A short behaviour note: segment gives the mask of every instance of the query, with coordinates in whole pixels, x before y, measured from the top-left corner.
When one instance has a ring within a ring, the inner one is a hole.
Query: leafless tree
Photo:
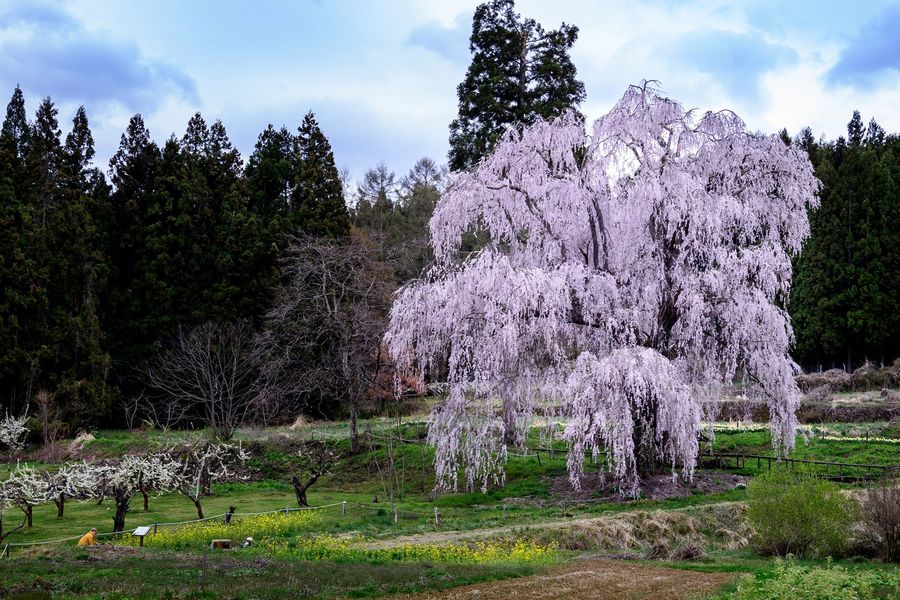
[[[165,426],[176,426],[194,418],[214,430],[221,439],[230,439],[233,434],[245,421],[252,410],[257,393],[256,387],[260,358],[254,330],[245,320],[232,323],[207,323],[189,331],[179,328],[168,349],[146,368],[146,382],[157,394],[157,398],[150,402],[150,416]]]
[[[299,507],[308,507],[307,492],[311,486],[317,482],[321,476],[328,474],[340,458],[340,453],[335,449],[324,442],[318,442],[310,441],[298,453],[300,460],[297,473],[293,476],[291,480]]]
[[[40,424],[44,448],[52,448],[62,432],[64,426],[59,417],[59,412],[55,400],[54,395],[46,390],[43,389],[38,391],[35,397],[36,415]]]
[[[292,238],[283,263],[284,284],[277,295],[274,307],[267,315],[267,326],[261,339],[267,355],[261,389],[269,402],[296,412],[313,406],[315,402],[337,401],[349,414],[351,426],[351,452],[359,452],[358,418],[362,406],[388,365],[384,362],[380,344],[385,329],[393,286],[391,271],[381,259],[379,249],[363,234],[355,229],[347,239]]]

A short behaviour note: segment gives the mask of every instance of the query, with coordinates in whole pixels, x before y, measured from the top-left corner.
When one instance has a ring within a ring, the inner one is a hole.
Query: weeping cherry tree
[[[536,408],[565,422],[570,480],[578,487],[586,454],[606,451],[608,471],[624,494],[637,495],[641,477],[663,464],[690,479],[697,460],[704,407],[737,379],[744,382],[745,393],[767,400],[775,449],[783,453],[794,444],[799,393],[792,378],[797,367],[788,354],[793,333],[785,305],[791,283],[791,261],[809,232],[807,209],[817,205],[818,182],[806,154],[777,137],[749,133],[737,115],[727,111],[696,114],[647,85],[630,87],[620,101],[586,133],[582,121],[573,113],[508,132],[490,156],[457,177],[435,210],[430,226],[436,264],[423,278],[402,288],[394,302],[386,342],[398,366],[430,379],[447,377],[448,396],[430,417],[429,440],[435,447],[438,484],[455,490],[462,470],[467,488],[501,481],[508,445],[521,442]],[[481,250],[466,255],[462,238],[473,231],[488,241]]]

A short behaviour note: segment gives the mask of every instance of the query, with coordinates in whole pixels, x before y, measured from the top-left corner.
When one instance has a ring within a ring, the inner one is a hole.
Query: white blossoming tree
[[[57,518],[64,518],[65,504],[68,499],[84,501],[95,497],[94,467],[87,463],[81,462],[77,463],[65,464],[55,471],[44,471],[43,476],[47,481],[49,496],[57,508]]]
[[[165,454],[153,454],[148,456],[126,455],[117,463],[94,464],[86,473],[96,498],[112,497],[115,503],[115,510],[113,520],[113,532],[122,532],[125,527],[125,518],[130,509],[130,502],[134,495],[141,491],[143,482],[149,478],[158,483],[154,491],[161,493],[174,489],[177,483],[178,465]]]
[[[508,444],[520,441],[536,406],[565,418],[571,483],[578,486],[586,452],[607,451],[608,467],[623,493],[637,494],[641,476],[663,463],[690,478],[698,455],[703,403],[739,377],[747,381],[747,391],[768,401],[774,443],[780,452],[793,446],[799,393],[792,378],[796,367],[788,354],[792,331],[785,305],[791,283],[791,261],[809,232],[807,209],[816,205],[817,182],[807,155],[776,137],[747,133],[743,122],[731,112],[695,114],[646,85],[631,87],[608,114],[596,121],[589,136],[574,113],[507,133],[490,156],[456,178],[429,223],[437,266],[397,294],[386,341],[398,365],[430,378],[447,376],[448,396],[430,417],[429,439],[436,447],[437,482],[455,489],[461,469],[468,487],[501,479]],[[478,252],[463,253],[464,235],[475,230],[488,242]]]
[[[15,455],[24,448],[26,438],[29,432],[27,425],[27,413],[18,417],[12,416],[6,413],[3,419],[0,419],[0,446],[6,447],[10,453]]]
[[[20,464],[10,472],[6,480],[0,482],[0,495],[7,503],[20,509],[24,514],[26,527],[31,528],[33,524],[33,507],[49,502],[53,499],[53,492],[44,473],[26,465]]]
[[[249,454],[239,445],[217,442],[213,443],[201,443],[171,451],[171,459],[175,465],[174,488],[194,502],[199,520],[204,518],[201,502],[202,498],[212,495],[212,483],[229,477],[240,478],[238,470],[249,458]]]

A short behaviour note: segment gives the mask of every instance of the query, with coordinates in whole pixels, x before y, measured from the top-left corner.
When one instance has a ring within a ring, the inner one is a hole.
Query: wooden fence
[[[793,470],[799,466],[811,469],[827,479],[844,482],[859,482],[895,478],[900,477],[900,465],[873,465],[790,458],[778,458],[773,456],[738,453],[714,453],[701,455],[700,460],[700,465],[723,469],[744,469],[755,462],[756,469],[760,470],[764,468],[769,471],[775,466],[783,466]]]

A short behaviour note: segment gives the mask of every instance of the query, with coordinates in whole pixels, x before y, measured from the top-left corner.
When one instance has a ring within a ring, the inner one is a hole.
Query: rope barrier
[[[54,540],[35,542],[11,542],[6,545],[13,547],[31,546],[35,546],[59,543],[68,541],[77,540],[83,536],[80,535],[71,537]]]
[[[232,513],[233,516],[256,516],[279,513],[303,511],[314,510],[320,510],[337,506],[342,506],[342,501],[330,504],[311,507],[288,507],[269,511],[245,513],[239,512]]]
[[[224,517],[226,513],[221,513],[223,514],[215,515],[210,517],[206,517],[201,519],[196,519],[178,522],[158,523],[153,524],[159,527],[184,525],[188,524],[207,521],[221,518],[225,518]],[[112,533],[107,535],[113,535]]]

